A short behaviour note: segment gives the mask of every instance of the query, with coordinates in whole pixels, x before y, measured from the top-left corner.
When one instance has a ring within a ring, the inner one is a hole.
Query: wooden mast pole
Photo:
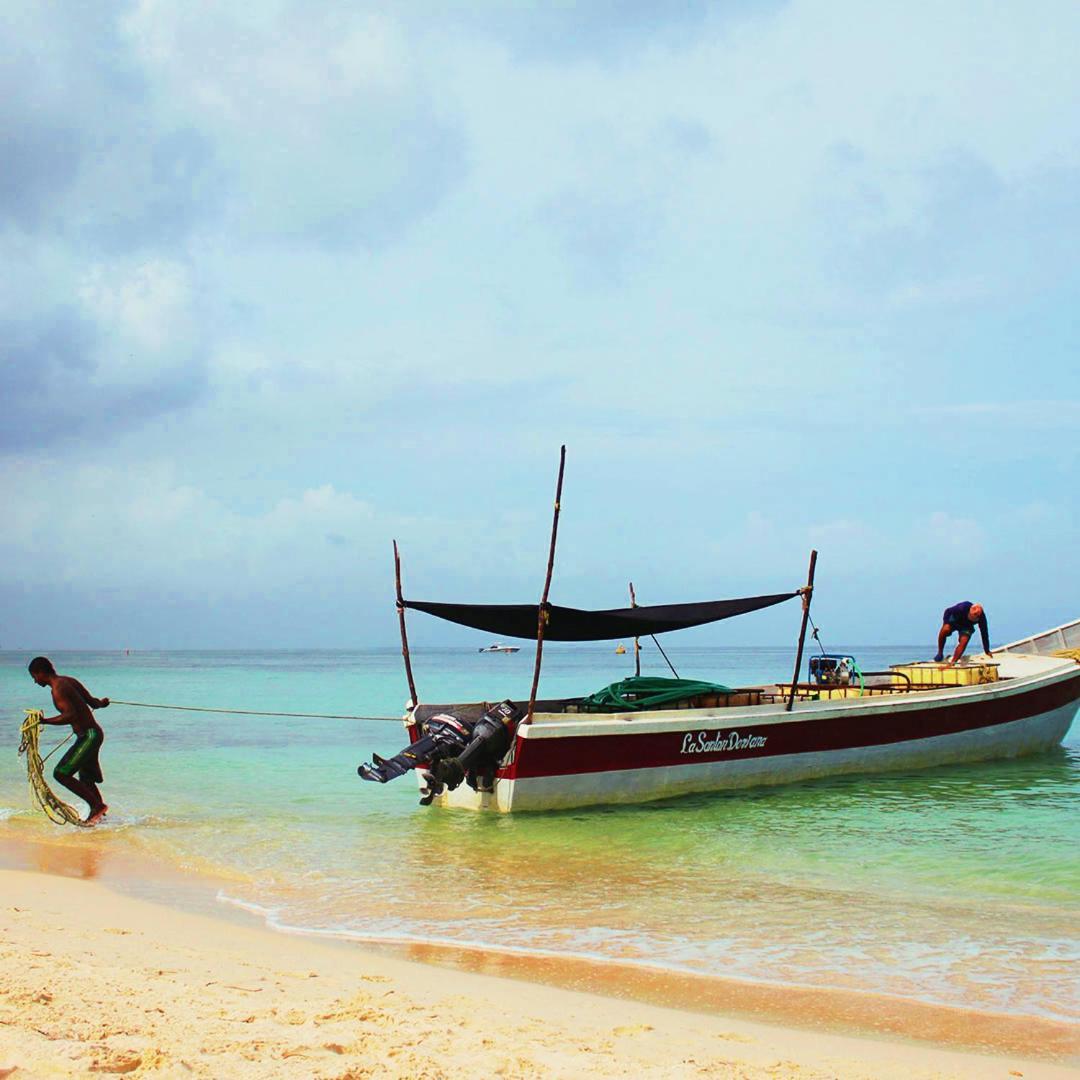
[[[547,604],[553,571],[565,462],[566,448],[564,444],[560,449],[560,459],[546,577],[538,613],[537,644],[534,671],[527,714],[523,723],[531,725],[538,688],[541,666],[544,631],[547,620]]]
[[[635,668],[635,676],[640,677],[640,639],[635,635],[634,642]],[[631,608],[637,608],[636,597],[634,587],[631,581],[629,585]]]
[[[405,616],[405,610],[402,591],[400,557],[397,543],[394,539],[393,544],[395,571],[396,595],[396,605],[398,613],[404,665],[412,703],[414,707],[418,704],[418,699],[411,667],[410,656],[407,638]]]
[[[807,584],[800,592],[802,596],[803,613],[797,651],[797,655],[790,694],[786,706],[786,711],[792,711],[801,665],[814,581],[817,554],[817,550],[811,550]]]

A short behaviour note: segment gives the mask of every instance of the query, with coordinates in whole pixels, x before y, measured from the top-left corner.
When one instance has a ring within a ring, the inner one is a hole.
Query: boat
[[[411,744],[392,759],[377,757],[357,769],[362,778],[383,782],[414,771],[424,805],[506,813],[647,802],[692,794],[798,782],[845,774],[868,774],[1010,758],[1046,752],[1060,744],[1080,707],[1080,618],[954,665],[931,662],[897,664],[884,671],[862,671],[854,656],[811,656],[804,681],[802,660],[818,553],[811,553],[807,586],[774,594],[730,600],[592,611],[548,604],[562,483],[561,463],[547,579],[540,605],[467,605],[404,600],[395,543],[402,649],[411,696],[402,722]],[[802,618],[792,679],[773,684],[735,688],[685,680],[627,679],[608,688],[608,695],[558,699],[536,698],[544,640],[597,641],[648,636],[746,614],[800,598]],[[536,662],[530,699],[432,704],[420,701],[412,674],[403,616],[409,608],[471,627],[537,641]]]
[[[520,646],[507,645],[500,642],[496,642],[477,650],[481,653],[504,653],[508,654],[520,651]]]

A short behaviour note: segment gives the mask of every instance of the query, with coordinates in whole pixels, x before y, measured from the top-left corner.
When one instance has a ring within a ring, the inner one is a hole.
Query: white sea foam
[[[215,898],[217,902],[238,908],[260,917],[272,928],[279,929],[272,923],[276,915],[276,909],[272,909],[256,903],[239,899],[219,890]]]
[[[641,969],[701,977],[706,973],[675,963],[661,963],[638,959],[619,958],[587,950],[572,950],[514,945],[471,939],[463,939],[404,933],[383,933],[336,927],[308,927],[282,921],[277,910],[254,902],[242,900],[219,891],[216,897],[217,901],[243,910],[262,918],[268,928],[280,933],[311,938],[348,941],[360,944],[414,946],[424,946],[451,951],[563,960],[574,959],[605,966]],[[809,984],[725,974],[725,980],[753,985],[763,984],[793,988],[816,988]]]
[[[142,828],[167,826],[171,824],[170,820],[153,814],[136,815],[124,814],[115,814],[110,812],[105,818],[99,827],[108,827],[112,832],[137,827]]]

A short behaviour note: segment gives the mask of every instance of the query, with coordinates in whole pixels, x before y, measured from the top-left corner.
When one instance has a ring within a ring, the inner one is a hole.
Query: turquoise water
[[[70,832],[76,845],[110,841],[230,878],[221,898],[263,913],[273,925],[335,932],[365,940],[420,940],[602,958],[758,981],[877,991],[965,1007],[1073,1019],[1079,1015],[1077,917],[1080,911],[1080,731],[1075,725],[1062,750],[1023,760],[874,777],[855,777],[632,807],[501,817],[420,808],[411,777],[382,787],[360,782],[354,768],[374,750],[386,754],[400,749],[404,733],[398,723],[205,715],[115,705],[99,714],[108,735],[102,755],[110,817],[96,834]],[[283,711],[398,715],[407,694],[398,649],[346,652],[53,654],[59,670],[80,677],[94,694],[132,701]],[[481,655],[470,649],[420,649],[413,656],[421,699],[448,701],[528,695],[532,654]],[[22,762],[15,754],[22,709],[49,703],[25,672],[26,655],[0,654],[0,714],[9,717],[9,749],[0,762],[0,834],[53,836],[58,829],[31,811]],[[680,674],[738,685],[790,676],[791,648],[669,649]],[[547,647],[542,696],[588,693],[632,671],[632,656],[616,657],[610,647]],[[867,670],[917,656],[918,648],[853,648]],[[647,653],[645,673],[664,674],[662,659]]]

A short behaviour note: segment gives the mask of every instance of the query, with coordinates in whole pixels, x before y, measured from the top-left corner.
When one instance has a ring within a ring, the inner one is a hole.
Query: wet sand
[[[989,1016],[882,997],[679,977],[646,969],[412,945],[389,951],[275,932],[213,904],[213,883],[159,867],[157,879],[133,857],[98,846],[9,841],[5,836],[3,864],[25,868],[0,870],[0,1076],[69,1076],[103,1072],[166,1076],[441,1077],[493,1074],[508,1077],[574,1076],[859,1077],[1077,1077],[1080,1041],[1076,1027],[1034,1019]]]

